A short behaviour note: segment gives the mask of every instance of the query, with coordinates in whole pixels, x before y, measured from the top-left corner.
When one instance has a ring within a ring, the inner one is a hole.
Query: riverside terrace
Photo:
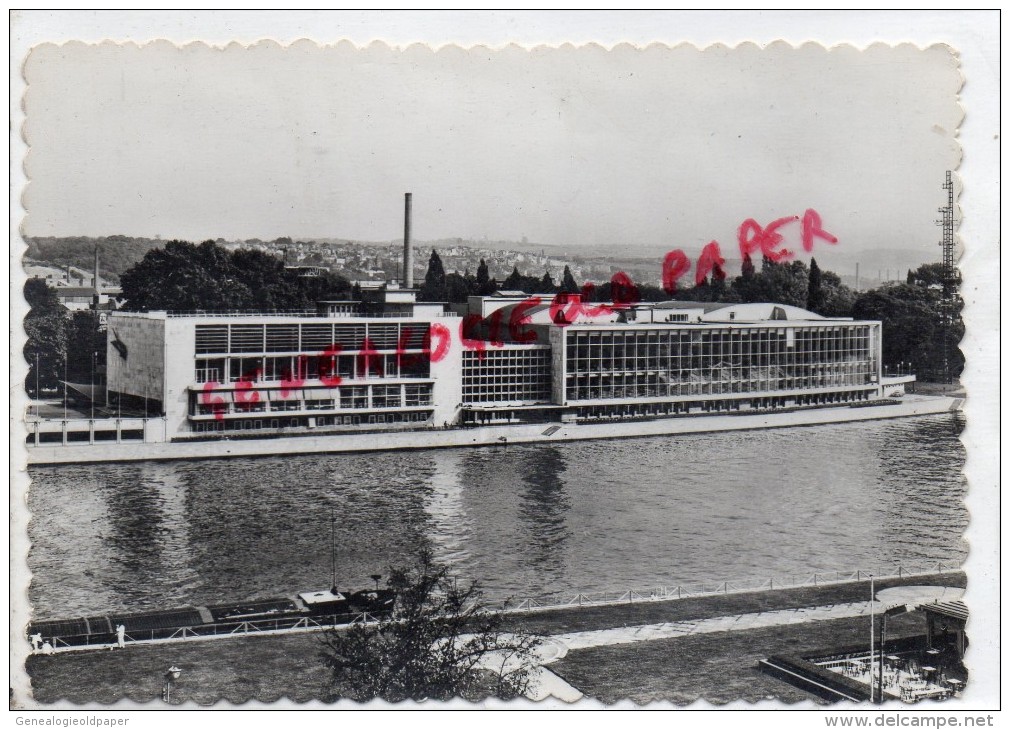
[[[868,651],[865,644],[822,650],[811,656],[776,655],[760,662],[761,670],[828,699],[868,699],[874,703],[896,698],[910,705],[925,700],[940,700],[960,696],[968,681],[968,674],[963,662],[967,641],[965,633],[968,612],[960,589],[941,585],[889,586],[875,593],[880,610],[871,620],[872,643]],[[909,637],[887,631],[889,625],[911,613],[920,616],[919,624],[925,623],[925,635]]]
[[[147,412],[145,420],[130,419],[127,428],[112,428],[106,418],[82,423],[41,418],[29,422],[29,446],[100,440],[162,442],[195,437],[260,436],[417,430],[438,427],[533,423],[585,423],[691,415],[761,412],[883,402],[915,377],[885,378],[881,370],[881,323],[826,318],[795,307],[772,304],[715,304],[680,302],[586,305],[574,294],[549,300],[512,291],[474,298],[454,311],[450,305],[417,302],[415,291],[389,288],[369,293],[366,302],[321,302],[316,312],[286,313],[114,313],[109,322],[107,391],[95,394],[107,412]]]
[[[870,610],[868,574],[859,574],[862,578],[822,584],[788,587],[788,580],[775,580],[776,587],[723,592],[729,584],[684,588],[679,599],[672,589],[663,600],[638,600],[552,607],[546,610],[513,609],[507,625],[524,627],[545,637],[549,650],[543,651],[535,700],[550,695],[569,701],[584,696],[607,702],[628,699],[641,703],[659,700],[688,703],[700,698],[719,703],[735,700],[832,701],[759,671],[758,662],[787,648],[797,653],[840,644],[858,645],[868,635]],[[126,643],[125,650],[32,654],[26,663],[36,701],[109,702],[124,698],[144,702],[161,696],[165,666],[178,666],[184,673],[172,692],[173,703],[205,703],[286,697],[299,702],[330,699],[328,670],[319,662],[305,660],[318,654],[319,634],[305,630],[277,632],[256,631],[231,640],[191,638],[172,641]],[[943,572],[880,579],[877,585],[883,588],[908,585],[965,586],[963,572]],[[919,612],[894,617],[887,627],[890,647],[922,636],[925,628]]]

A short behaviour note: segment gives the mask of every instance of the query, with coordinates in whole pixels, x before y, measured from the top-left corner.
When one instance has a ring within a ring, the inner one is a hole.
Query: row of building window
[[[430,324],[425,322],[403,323],[357,323],[313,322],[309,323],[264,324],[212,324],[195,326],[196,354],[264,353],[273,352],[323,352],[336,346],[343,351],[355,351],[362,348],[366,339],[374,349],[422,349]]]
[[[197,416],[241,415],[252,413],[275,413],[297,411],[327,411],[409,407],[427,407],[432,405],[432,384],[398,384],[383,386],[345,386],[329,389],[299,389],[272,391],[262,391],[256,390],[195,392],[191,394],[190,414]]]
[[[198,433],[254,431],[298,428],[321,427],[411,424],[422,424],[430,421],[430,414],[421,412],[394,412],[373,414],[283,418],[247,418],[222,421],[200,422],[193,424],[193,430]]]
[[[708,349],[697,345],[681,350],[668,350],[662,346],[639,347],[637,351],[605,346],[573,348],[567,352],[568,369],[589,368],[597,366],[633,369],[665,369],[678,363],[690,362],[696,365],[706,362],[727,362],[737,366],[758,365],[773,363],[818,362],[828,363],[866,360],[871,358],[871,351],[866,348],[827,351],[816,349],[806,350],[798,348],[774,349],[743,352],[714,347]]]
[[[626,347],[637,344],[647,344],[695,342],[700,343],[724,342],[744,344],[775,340],[833,342],[868,338],[872,327],[865,324],[835,324],[829,326],[792,326],[733,328],[703,327],[650,329],[646,327],[622,330],[592,329],[578,328],[567,331],[569,346],[584,344],[617,343]]]
[[[758,374],[753,367],[749,373],[727,370],[697,374],[686,371],[678,377],[671,378],[665,373],[606,374],[569,374],[566,381],[566,396],[568,400],[594,400],[645,397],[675,397],[693,395],[766,392],[771,391],[863,386],[873,383],[872,375],[868,371],[853,369],[823,370],[801,376],[776,368],[767,368]]]
[[[426,354],[380,354],[360,355],[323,356],[319,355],[210,358],[200,358],[195,361],[194,381],[198,383],[266,382],[288,380],[315,380],[339,377],[348,380],[375,378],[430,378],[430,360]]]
[[[633,358],[618,356],[588,359],[570,358],[567,364],[567,373],[588,374],[638,372],[666,372],[672,377],[685,372],[712,374],[712,377],[723,377],[716,374],[720,371],[748,372],[758,369],[785,368],[791,371],[809,373],[827,369],[849,372],[876,372],[875,361],[865,357],[861,358],[853,357],[843,360],[819,360],[812,353],[804,356],[798,354],[794,356],[759,355],[748,358],[726,357],[717,355],[686,357],[653,358],[649,357]]]
[[[482,358],[479,353],[467,352],[463,353],[462,372],[462,399],[464,403],[517,402],[549,402],[551,398],[551,351],[547,349],[529,349],[507,348],[503,350],[487,352]]]
[[[668,403],[591,406],[578,407],[575,411],[577,420],[608,420],[630,418],[641,418],[708,413],[727,413],[809,407],[836,404],[842,405],[869,401],[873,395],[870,391],[843,391],[800,396],[729,399]]]

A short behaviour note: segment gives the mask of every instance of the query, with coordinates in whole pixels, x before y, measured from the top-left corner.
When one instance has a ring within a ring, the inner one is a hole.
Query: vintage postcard
[[[15,457],[15,576],[12,645],[14,707],[203,707],[226,703],[291,701],[343,708],[362,702],[540,701],[567,707],[610,705],[926,709],[963,709],[977,679],[997,669],[972,660],[973,618],[965,477],[966,380],[963,258],[976,243],[959,237],[964,73],[954,45],[688,44],[475,47],[266,41],[251,44],[39,42],[23,58],[23,173],[12,281],[24,302],[12,321]]]

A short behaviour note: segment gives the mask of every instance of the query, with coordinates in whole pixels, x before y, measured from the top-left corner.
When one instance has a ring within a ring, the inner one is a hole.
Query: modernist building
[[[378,293],[382,301],[348,302],[320,302],[317,312],[277,313],[238,312],[224,313],[116,312],[110,319],[108,334],[108,398],[165,415],[168,434],[178,436],[245,431],[285,433],[295,430],[376,427],[407,427],[449,419],[449,408],[458,405],[458,370],[448,356],[435,364],[425,351],[432,322],[450,318],[440,306],[414,303],[414,291],[391,290]]]
[[[676,302],[616,307],[582,305],[576,297],[552,306],[550,294],[531,298],[513,291],[500,296],[474,297],[458,312],[447,305],[415,302],[415,291],[389,288],[367,294],[364,302],[321,302],[316,312],[288,314],[256,313],[114,313],[109,317],[108,386],[110,399],[164,414],[166,438],[201,438],[247,432],[252,436],[327,431],[408,429],[500,423],[629,419],[864,403],[882,398],[880,322],[828,319],[795,307],[772,304],[711,304]]]
[[[501,348],[490,348],[483,362],[467,353],[463,369],[465,394],[468,375],[477,383],[508,393],[511,372],[494,371],[492,353],[517,364],[525,375],[524,392],[560,411],[562,421],[671,416],[681,414],[789,408],[864,402],[881,397],[881,343],[879,322],[828,318],[786,305],[672,302],[616,307],[593,307],[588,315],[576,300],[566,306],[509,304],[497,316],[497,322],[525,322],[522,328],[497,327],[486,317],[483,332],[488,339],[504,341]],[[472,390],[493,406],[501,405],[497,393],[485,394],[476,386]],[[535,334],[537,345],[514,345],[516,333],[525,341]],[[476,359],[472,376],[467,364]],[[520,317],[515,316],[516,307],[524,307]]]

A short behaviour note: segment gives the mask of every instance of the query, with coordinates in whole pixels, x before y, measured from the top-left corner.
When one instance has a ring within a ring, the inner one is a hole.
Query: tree
[[[545,293],[554,293],[556,289],[555,284],[551,276],[549,271],[545,271],[544,275],[539,284],[538,291]]]
[[[821,271],[815,260],[812,257],[809,271],[806,308],[810,311],[821,314],[824,303],[824,293],[822,290],[822,282]]]
[[[565,265],[561,285],[561,291],[568,293],[578,293],[580,288],[573,275],[568,265]]]
[[[733,283],[734,295],[744,302],[764,302],[781,303],[802,307],[806,306],[808,295],[808,271],[806,265],[799,261],[784,263],[775,262],[764,256],[760,273],[754,272],[737,277]]]
[[[140,262],[123,273],[121,280],[125,310],[141,310],[302,309],[313,306],[318,299],[345,296],[351,287],[346,280],[329,272],[317,277],[300,276],[298,272],[286,269],[283,262],[275,256],[255,250],[241,249],[231,253],[211,240],[197,245],[182,241],[170,241],[162,248],[149,251]]]
[[[505,290],[521,290],[521,284],[524,277],[519,271],[517,265],[515,265],[511,274],[505,280],[502,285]]]
[[[465,303],[470,295],[474,293],[475,281],[471,278],[469,279],[456,273],[451,273],[446,276],[444,301],[459,303]]]
[[[915,284],[891,284],[861,294],[852,304],[851,315],[857,319],[881,320],[883,324],[883,362],[890,367],[899,363],[911,363],[913,369],[920,377],[929,378],[945,377],[945,344],[950,360],[950,373],[956,376],[963,370],[964,356],[957,345],[963,337],[965,330],[961,314],[963,300],[954,292],[950,300],[950,331],[945,342],[944,331],[945,312],[943,270],[942,264],[923,264],[910,275]],[[959,279],[955,278],[953,285],[959,285]]]
[[[744,280],[749,280],[754,278],[755,274],[755,267],[749,253],[744,255],[741,267],[741,275]]]
[[[432,250],[424,282],[420,294],[422,300],[431,301],[444,301],[446,298],[446,276],[443,264],[436,250]]]
[[[329,631],[323,639],[322,660],[332,672],[332,696],[364,701],[376,698],[390,701],[464,698],[474,700],[492,696],[508,700],[525,694],[531,689],[531,673],[535,665],[535,651],[542,640],[524,631],[504,632],[504,614],[485,610],[481,603],[482,594],[475,582],[459,588],[445,566],[434,563],[430,551],[423,550],[414,566],[391,568],[387,585],[395,593],[395,607],[392,616],[373,624],[356,624],[349,628]]]
[[[883,328],[883,363],[893,367],[899,363],[911,363],[914,371],[925,376],[935,376],[943,373],[943,321],[940,292],[932,288],[899,284],[884,287],[861,294],[853,305],[852,316],[857,319],[881,320]],[[955,375],[963,369],[964,357],[956,345],[964,334],[964,327],[960,316],[961,300],[955,302],[954,320],[950,340],[951,370]]]
[[[942,263],[931,263],[922,265],[912,272],[906,277],[906,282],[916,286],[942,288],[944,284],[944,268]],[[960,285],[960,279],[957,270],[955,269],[954,275],[956,287]]]
[[[40,391],[56,389],[63,378],[66,365],[68,328],[68,313],[53,289],[40,279],[30,279],[24,285],[24,296],[30,307],[23,323],[27,337],[23,352],[30,369],[25,381],[26,391],[38,398],[36,382]]]
[[[222,249],[212,250],[205,245],[202,249],[189,242],[171,240],[163,248],[149,251],[140,262],[122,274],[121,281],[125,309],[138,310],[164,309],[169,310],[219,309],[239,308],[250,293],[231,278],[227,265],[227,252]]]
[[[105,372],[106,362],[106,333],[100,330],[100,320],[98,312],[87,310],[74,312],[69,322],[67,343],[68,361],[68,377],[71,382],[87,383],[92,376],[92,367],[95,375]]]
[[[490,279],[488,266],[483,258],[481,258],[477,269],[476,278],[476,282],[479,288],[482,289],[486,287]]]

